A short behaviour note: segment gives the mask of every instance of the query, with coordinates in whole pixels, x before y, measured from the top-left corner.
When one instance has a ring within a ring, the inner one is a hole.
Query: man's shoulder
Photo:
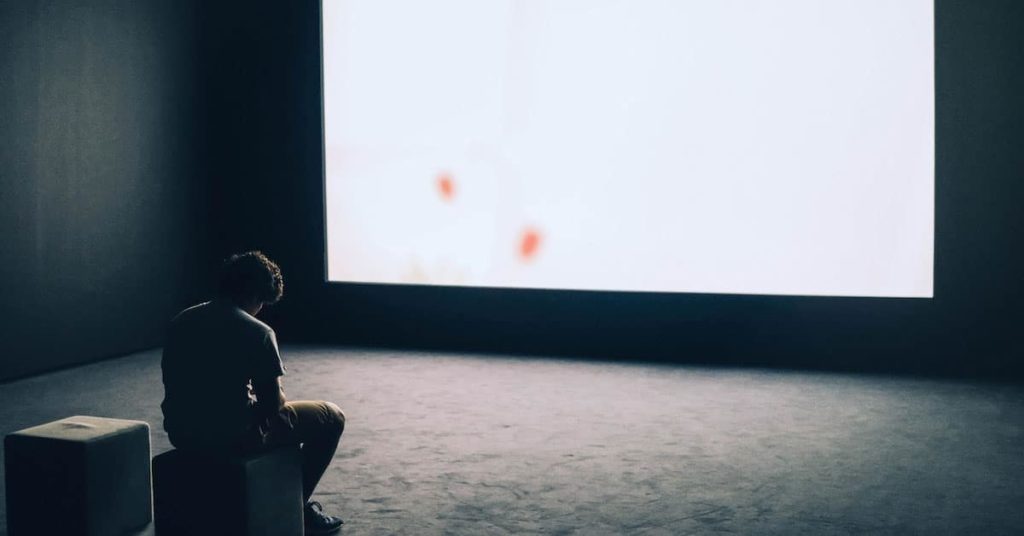
[[[177,324],[186,321],[191,318],[200,314],[207,309],[208,309],[212,302],[209,301],[201,303],[189,307],[183,310],[173,317],[170,324]]]
[[[273,335],[274,331],[271,327],[257,318],[240,309],[236,308],[235,313],[239,321],[253,331],[265,335]]]
[[[250,336],[256,336],[263,337],[274,334],[273,329],[268,325],[234,305],[216,300],[210,300],[187,308],[176,315],[171,322],[172,327],[186,325],[198,325],[213,324],[237,332],[242,332]]]

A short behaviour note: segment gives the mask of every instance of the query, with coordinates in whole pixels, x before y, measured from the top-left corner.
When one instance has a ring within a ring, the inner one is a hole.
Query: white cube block
[[[117,536],[146,526],[152,519],[152,504],[149,426],[146,422],[85,416],[74,416],[9,434],[5,438],[6,503],[9,536],[48,534],[58,527],[61,535]]]
[[[203,535],[230,536],[303,536],[301,455],[297,446],[288,446],[240,456],[212,456],[172,449],[153,458],[154,492],[157,536]]]

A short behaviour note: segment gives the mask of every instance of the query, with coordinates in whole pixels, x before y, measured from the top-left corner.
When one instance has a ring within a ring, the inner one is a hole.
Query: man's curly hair
[[[273,304],[279,301],[283,294],[283,280],[279,266],[259,251],[251,251],[233,255],[225,260],[222,268],[219,286],[220,294],[238,303],[244,303],[251,300],[256,299],[265,304]]]

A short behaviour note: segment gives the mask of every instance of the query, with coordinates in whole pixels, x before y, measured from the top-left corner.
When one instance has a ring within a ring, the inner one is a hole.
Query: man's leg
[[[286,403],[281,412],[282,422],[271,427],[266,438],[266,444],[301,444],[304,501],[308,501],[332,459],[345,426],[345,415],[339,407],[331,402],[317,401],[292,401]]]

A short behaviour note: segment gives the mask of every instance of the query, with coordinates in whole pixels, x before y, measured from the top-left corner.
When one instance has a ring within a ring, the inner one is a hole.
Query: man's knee
[[[326,422],[331,430],[340,435],[343,431],[345,426],[346,417],[342,409],[337,405],[331,402],[323,402],[324,408],[327,417]]]

